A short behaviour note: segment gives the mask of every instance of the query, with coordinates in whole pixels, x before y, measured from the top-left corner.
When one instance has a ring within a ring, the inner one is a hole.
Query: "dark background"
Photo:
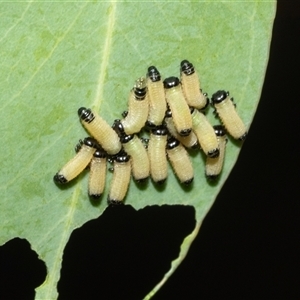
[[[300,49],[300,9],[296,1],[279,1],[273,32],[269,64],[260,103],[248,137],[245,142],[237,163],[212,208],[205,219],[204,223],[185,260],[169,280],[153,298],[154,300],[167,299],[300,299],[299,246],[300,231],[299,162],[299,107],[300,67],[299,63]],[[97,220],[88,222],[81,230],[75,230],[65,250],[62,275],[58,286],[61,299],[142,299],[162,277],[169,267],[169,262],[177,256],[181,239],[190,232],[194,225],[194,211],[192,207],[152,207],[137,211],[127,205],[123,207],[110,208]],[[45,277],[45,268],[25,240],[15,239],[0,248],[0,299],[34,299],[34,287],[42,283]]]

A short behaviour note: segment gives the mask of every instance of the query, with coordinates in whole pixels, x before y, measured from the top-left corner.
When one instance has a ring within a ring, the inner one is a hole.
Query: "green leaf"
[[[78,120],[77,109],[82,106],[94,108],[111,124],[127,106],[128,94],[136,78],[145,75],[148,66],[155,64],[164,77],[179,76],[179,65],[181,60],[188,59],[194,64],[200,74],[202,89],[210,95],[220,89],[229,90],[237,103],[237,111],[249,128],[259,100],[267,64],[273,20],[275,13],[275,1],[257,1],[233,1],[176,2],[167,1],[139,2],[115,1],[73,2],[7,2],[1,4],[0,48],[1,56],[1,106],[2,134],[0,188],[2,194],[0,216],[1,224],[0,245],[17,236],[28,240],[33,248],[46,263],[48,274],[46,281],[37,290],[37,299],[53,299],[57,297],[56,286],[59,276],[63,251],[73,229],[100,215],[106,207],[106,198],[111,175],[108,174],[106,191],[99,206],[92,206],[87,196],[87,171],[67,187],[59,188],[53,183],[52,177],[74,154],[74,145],[87,134]],[[199,154],[191,156],[196,173],[194,185],[189,190],[181,187],[170,168],[166,188],[159,192],[150,182],[146,190],[140,189],[132,182],[125,202],[138,209],[153,204],[174,204],[193,205],[196,210],[197,227],[183,242],[179,258],[172,262],[172,267],[162,280],[145,299],[149,299],[174,271],[185,256],[200,227],[201,223],[237,160],[241,145],[229,139],[224,169],[217,185],[208,184],[204,176],[204,157]],[[218,123],[209,109],[208,116],[212,123]]]

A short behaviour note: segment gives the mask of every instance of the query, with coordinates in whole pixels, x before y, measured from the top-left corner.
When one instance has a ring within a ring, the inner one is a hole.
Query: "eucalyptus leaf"
[[[251,124],[260,96],[267,65],[276,1],[200,1],[196,2],[152,1],[131,2],[127,1],[59,2],[1,2],[0,36],[1,70],[0,76],[2,133],[0,188],[2,194],[0,216],[1,224],[0,245],[15,237],[27,238],[33,248],[46,263],[48,275],[44,284],[37,289],[36,299],[57,299],[56,286],[59,276],[63,251],[72,231],[91,219],[96,218],[104,211],[111,174],[108,174],[106,189],[99,206],[92,205],[87,195],[87,170],[66,187],[60,188],[53,183],[53,176],[74,154],[74,147],[80,138],[88,135],[78,120],[77,109],[82,106],[94,108],[110,124],[126,109],[129,92],[137,78],[145,75],[148,66],[155,65],[164,77],[179,76],[180,60],[187,59],[193,63],[200,75],[201,86],[210,96],[219,89],[229,90],[237,105],[237,110],[248,128]],[[227,145],[225,164],[219,181],[215,184],[209,184],[204,175],[205,156],[198,153],[191,155],[196,177],[191,188],[183,188],[169,167],[169,176],[165,188],[159,191],[151,182],[145,191],[132,182],[125,202],[138,209],[148,205],[176,204],[193,205],[196,210],[197,225],[193,232],[183,241],[178,259],[172,262],[172,268],[145,299],[149,299],[174,271],[185,256],[204,218],[234,165],[242,145],[230,139]],[[212,124],[218,124],[210,108],[207,115]]]

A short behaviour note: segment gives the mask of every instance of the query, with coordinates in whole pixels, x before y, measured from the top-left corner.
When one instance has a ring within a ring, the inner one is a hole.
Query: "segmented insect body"
[[[142,182],[146,180],[149,176],[150,170],[150,165],[148,156],[147,151],[141,139],[135,134],[131,135],[126,135],[121,121],[117,119],[114,122],[112,127],[116,131],[120,138],[120,140],[126,153],[128,153],[131,157],[132,174],[134,178],[137,182]]]
[[[90,163],[90,172],[89,177],[88,192],[89,196],[93,199],[97,199],[100,198],[103,192],[105,186],[106,172],[107,156],[106,152],[102,149],[98,148],[93,155],[93,157]]]
[[[149,102],[148,98],[146,82],[145,78],[141,77],[136,82],[134,87],[131,91],[129,96],[128,105],[128,111],[125,118],[121,122],[127,135],[131,134],[138,133],[145,124],[147,120],[149,109]]]
[[[171,135],[182,143],[185,147],[194,149],[198,147],[198,142],[197,137],[193,131],[191,131],[189,135],[185,136],[183,136],[179,135],[175,127],[175,125],[172,117],[172,113],[170,109],[167,109],[164,121],[166,126],[168,130]]]
[[[89,109],[82,107],[78,109],[78,114],[80,118],[83,125],[89,132],[100,144],[103,148],[108,154],[113,155],[120,151],[122,146],[117,134],[109,125],[108,123],[97,114],[94,113]]]
[[[146,180],[149,176],[150,170],[150,164],[147,152],[142,142],[138,137],[137,135],[126,135],[121,137],[121,141],[124,149],[131,157],[132,174],[134,178],[137,182],[142,182]]]
[[[236,110],[231,98],[229,97],[229,93],[223,90],[219,90],[214,94],[212,96],[212,104],[214,107],[218,116],[222,122],[225,127],[227,131],[233,138],[238,139],[242,141],[246,139],[247,134],[247,130],[243,122],[239,116]]]
[[[55,174],[54,178],[53,178],[56,183],[61,184],[67,183],[79,175],[86,167],[89,164],[98,145],[98,143],[92,138],[88,137],[84,139],[84,142],[80,141],[80,145],[78,145],[77,149],[79,149],[75,156],[58,172]]]
[[[196,109],[194,109],[192,113],[193,127],[193,129],[198,139],[200,145],[206,155],[210,157],[217,157],[219,154],[219,148],[217,138],[213,128],[204,114],[200,112]]]
[[[147,123],[148,128],[154,128],[154,127],[162,124],[164,117],[166,109],[166,104],[164,87],[162,79],[160,74],[156,67],[150,66],[147,73],[147,84],[149,99],[149,113]]]
[[[225,154],[226,145],[227,141],[225,129],[222,125],[215,125],[214,127],[213,125],[219,144],[219,155],[217,158],[213,158],[207,157],[206,161],[205,174],[208,179],[213,180],[217,178],[221,172],[222,171]]]
[[[184,136],[189,135],[192,129],[192,120],[189,108],[187,102],[186,102],[182,91],[180,82],[177,77],[169,77],[164,80],[164,84],[166,99],[170,109],[171,109],[174,122],[177,131],[180,135]]]
[[[183,60],[181,63],[181,82],[186,101],[187,101],[188,105],[194,107],[198,109],[203,109],[208,105],[209,101],[208,97],[207,99],[207,94],[203,94],[201,90],[199,78],[197,73],[194,68],[193,64],[191,63],[187,60]]]
[[[110,186],[109,194],[107,200],[108,204],[115,205],[122,204],[128,190],[131,174],[131,168],[130,157],[126,152],[122,151],[114,158],[113,175],[113,177]]]
[[[181,183],[188,184],[189,184],[193,181],[194,175],[192,164],[188,154],[186,150],[180,142],[176,139],[172,137],[168,139],[166,150],[167,148],[167,155],[175,173],[179,179]]]
[[[150,163],[150,173],[153,181],[159,184],[163,184],[167,178],[168,174],[167,163],[166,153],[167,135],[167,130],[164,126],[159,126],[151,131],[150,138],[148,145],[148,155]]]

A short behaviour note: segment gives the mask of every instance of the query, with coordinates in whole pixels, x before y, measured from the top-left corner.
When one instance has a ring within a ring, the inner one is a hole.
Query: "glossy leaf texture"
[[[28,239],[33,248],[46,263],[48,273],[46,281],[37,290],[37,299],[53,299],[57,297],[56,286],[59,276],[63,251],[73,229],[98,216],[105,210],[108,187],[112,174],[108,174],[106,190],[99,205],[92,205],[87,195],[88,172],[86,171],[65,187],[59,188],[53,182],[53,176],[74,154],[74,147],[80,138],[88,136],[78,120],[77,109],[82,106],[94,108],[110,125],[127,107],[128,94],[137,78],[145,75],[148,66],[155,65],[164,77],[179,76],[179,66],[182,59],[189,59],[199,72],[203,91],[210,95],[220,89],[229,90],[237,105],[237,110],[247,126],[251,124],[260,96],[268,59],[272,28],[276,5],[275,1],[258,1],[199,1],[195,2],[179,1],[141,1],[45,2],[21,1],[16,4],[11,2],[1,3],[0,49],[1,57],[0,85],[1,89],[0,116],[2,123],[1,170],[0,179],[1,201],[0,218],[1,222],[0,245],[16,236]],[[146,298],[151,297],[183,259],[203,220],[235,163],[242,145],[229,139],[224,169],[217,184],[209,184],[204,175],[205,157],[198,153],[191,156],[195,172],[195,179],[191,188],[183,188],[176,179],[170,167],[167,183],[164,189],[159,190],[150,182],[146,189],[141,189],[132,181],[125,201],[137,209],[150,205],[174,204],[193,205],[196,210],[197,225],[193,233],[183,241],[179,258],[173,262],[171,270]],[[211,107],[206,115],[214,125],[220,122],[214,118]]]

